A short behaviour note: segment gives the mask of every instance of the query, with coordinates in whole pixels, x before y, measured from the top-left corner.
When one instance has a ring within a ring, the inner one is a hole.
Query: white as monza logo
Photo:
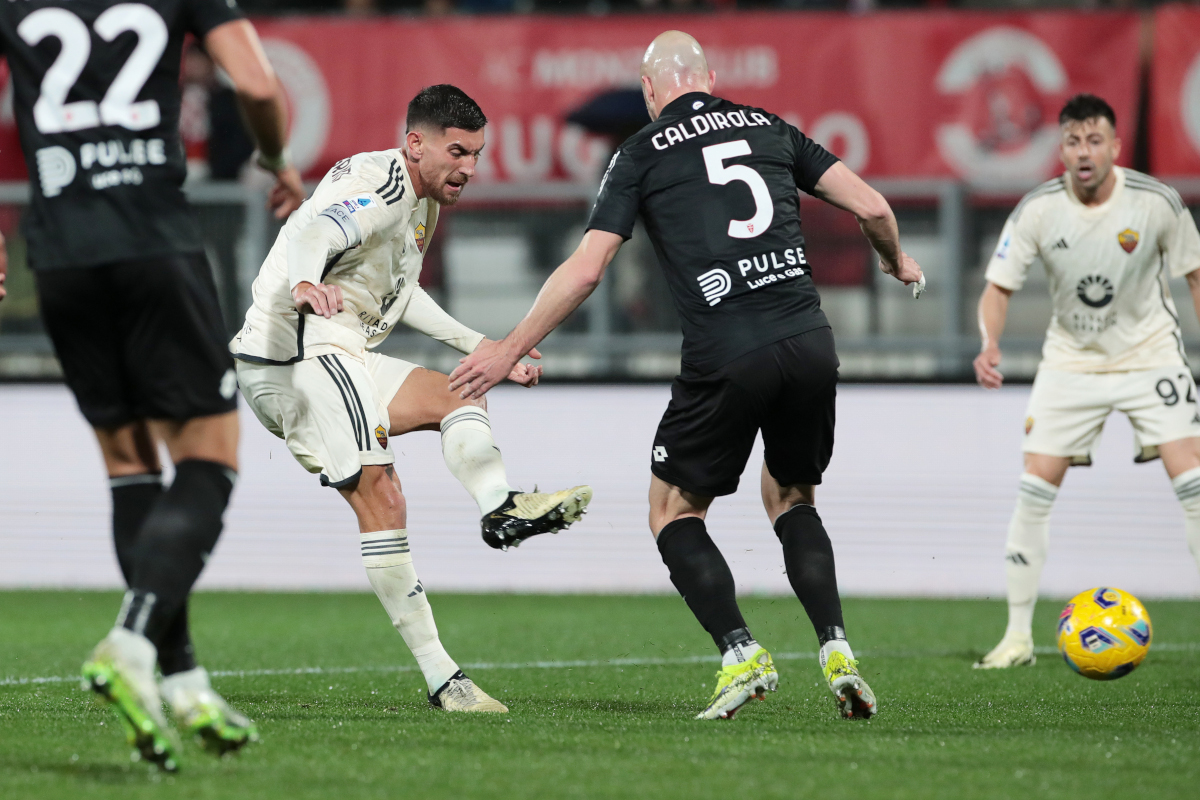
[[[1055,52],[1035,35],[1020,29],[1004,26],[991,28],[961,43],[944,62],[935,81],[941,94],[963,96],[965,110],[956,121],[939,126],[936,132],[937,147],[944,160],[972,184],[989,188],[1025,188],[1046,178],[1053,163],[1060,135],[1055,120],[1042,113],[1041,102],[1045,96],[1062,94],[1069,88],[1066,73]]]
[[[1190,143],[1196,151],[1200,153],[1200,55],[1197,55],[1189,67],[1184,79],[1180,100],[1181,104],[1181,115]]]
[[[717,268],[704,273],[697,278],[704,298],[710,306],[715,306],[720,302],[722,297],[729,293],[732,283],[729,274],[721,269]]]

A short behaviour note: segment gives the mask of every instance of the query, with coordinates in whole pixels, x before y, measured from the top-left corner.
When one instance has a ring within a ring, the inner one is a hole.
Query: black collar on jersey
[[[690,92],[676,98],[660,111],[660,118],[679,115],[683,115],[693,111],[692,104],[698,100],[702,102],[706,105],[716,99],[713,95],[703,92]]]

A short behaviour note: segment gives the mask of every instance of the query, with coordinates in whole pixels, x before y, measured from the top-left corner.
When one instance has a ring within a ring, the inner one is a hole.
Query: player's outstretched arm
[[[306,197],[299,173],[290,163],[286,152],[287,138],[287,118],[285,101],[277,79],[251,23],[245,20],[236,20],[215,27],[204,37],[205,48],[216,64],[228,74],[234,85],[244,117],[258,146],[259,152],[258,165],[276,175],[276,183],[268,196],[268,205],[279,219],[284,219],[300,206]]]
[[[923,277],[919,264],[901,250],[896,219],[889,205],[882,195],[867,184],[840,161],[833,164],[816,183],[815,190],[818,197],[855,215],[863,232],[879,255],[881,270],[908,285],[922,282]]]
[[[480,397],[510,374],[517,362],[537,345],[589,296],[601,280],[607,267],[625,240],[620,235],[593,229],[586,232],[577,250],[547,279],[529,313],[505,339],[499,342],[484,341],[469,355],[463,358],[450,377],[450,391],[459,391],[462,398]]]
[[[978,320],[982,342],[981,351],[973,363],[977,381],[983,387],[989,389],[997,389],[1001,387],[1004,378],[997,368],[1001,360],[999,341],[1005,326],[1008,305],[1012,290],[1001,287],[994,283],[988,282],[980,298],[978,310]]]

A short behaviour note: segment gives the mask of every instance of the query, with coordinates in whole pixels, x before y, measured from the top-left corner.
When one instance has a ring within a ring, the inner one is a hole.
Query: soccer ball
[[[1083,676],[1097,680],[1113,680],[1129,674],[1142,662],[1148,652],[1152,636],[1152,625],[1148,614],[1139,600],[1131,594],[1115,588],[1100,587],[1079,594],[1068,603],[1060,615],[1057,637],[1058,648],[1068,666]]]

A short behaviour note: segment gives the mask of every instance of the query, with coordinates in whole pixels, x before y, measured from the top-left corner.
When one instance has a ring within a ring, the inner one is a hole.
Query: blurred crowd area
[[[863,13],[879,9],[926,8],[1000,9],[1125,9],[1149,7],[1159,4],[1153,0],[242,0],[240,4],[250,14],[279,15],[297,13],[345,14],[359,16],[378,14],[414,14],[432,16],[455,14],[502,14],[506,13],[595,14],[645,12],[698,12],[746,9],[845,11],[853,13]]]

